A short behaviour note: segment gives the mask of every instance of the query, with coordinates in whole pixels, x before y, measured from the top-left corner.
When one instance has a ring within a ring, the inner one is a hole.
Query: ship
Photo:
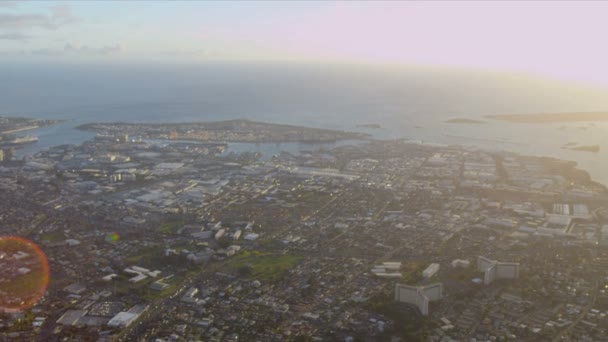
[[[19,145],[35,143],[39,140],[37,136],[26,135],[26,136],[19,137],[15,137],[11,139],[7,140],[3,140],[4,143],[10,145]]]

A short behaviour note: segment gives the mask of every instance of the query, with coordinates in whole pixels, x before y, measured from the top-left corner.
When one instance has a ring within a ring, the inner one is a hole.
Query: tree
[[[223,237],[218,240],[218,245],[222,248],[226,248],[230,246],[231,244],[231,240],[227,237]]]
[[[238,275],[242,277],[247,277],[251,274],[253,270],[251,266],[249,265],[244,265],[240,267],[237,270]]]

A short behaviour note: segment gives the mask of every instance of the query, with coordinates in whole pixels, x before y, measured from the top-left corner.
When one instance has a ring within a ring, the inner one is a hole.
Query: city
[[[608,45],[602,42],[608,29],[608,1],[571,0],[515,1],[373,1],[53,0],[0,0],[0,342],[557,342],[608,342]]]
[[[402,140],[369,141],[323,151],[279,154],[266,161],[252,154],[223,154],[220,144],[166,140],[164,144],[150,143],[122,132],[111,137],[104,133],[82,144],[56,146],[24,160],[6,160],[0,165],[1,223],[6,235],[23,236],[37,243],[47,255],[52,275],[46,294],[31,309],[3,313],[0,333],[12,339],[146,340],[165,341],[190,340],[343,340],[446,341],[473,338],[480,340],[569,340],[574,336],[595,341],[606,336],[608,301],[608,191],[569,161]]]

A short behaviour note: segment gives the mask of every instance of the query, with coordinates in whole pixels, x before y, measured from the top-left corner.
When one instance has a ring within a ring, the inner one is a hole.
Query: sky
[[[608,85],[608,45],[604,42],[608,28],[608,2],[524,1],[499,2],[383,1],[270,1],[266,2],[244,1],[213,2],[209,1],[16,1],[0,0],[0,59],[75,62],[158,61],[172,63],[218,61],[260,61],[281,62],[300,61],[438,66],[460,67],[525,72],[554,78]]]

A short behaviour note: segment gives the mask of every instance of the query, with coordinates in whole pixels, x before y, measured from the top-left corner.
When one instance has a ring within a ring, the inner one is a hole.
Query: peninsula
[[[113,123],[93,123],[81,125],[77,129],[96,132],[103,135],[113,135],[117,134],[135,136],[147,139],[158,139],[204,141],[243,142],[259,143],[270,142],[329,142],[342,140],[365,139],[369,137],[367,133],[351,132],[277,124],[259,122],[242,119],[225,121],[209,122],[163,123],[162,124],[117,122]]]
[[[30,130],[36,129],[42,127],[50,126],[61,123],[61,120],[52,120],[38,119],[18,117],[0,117],[0,135],[4,135],[9,134]]]

